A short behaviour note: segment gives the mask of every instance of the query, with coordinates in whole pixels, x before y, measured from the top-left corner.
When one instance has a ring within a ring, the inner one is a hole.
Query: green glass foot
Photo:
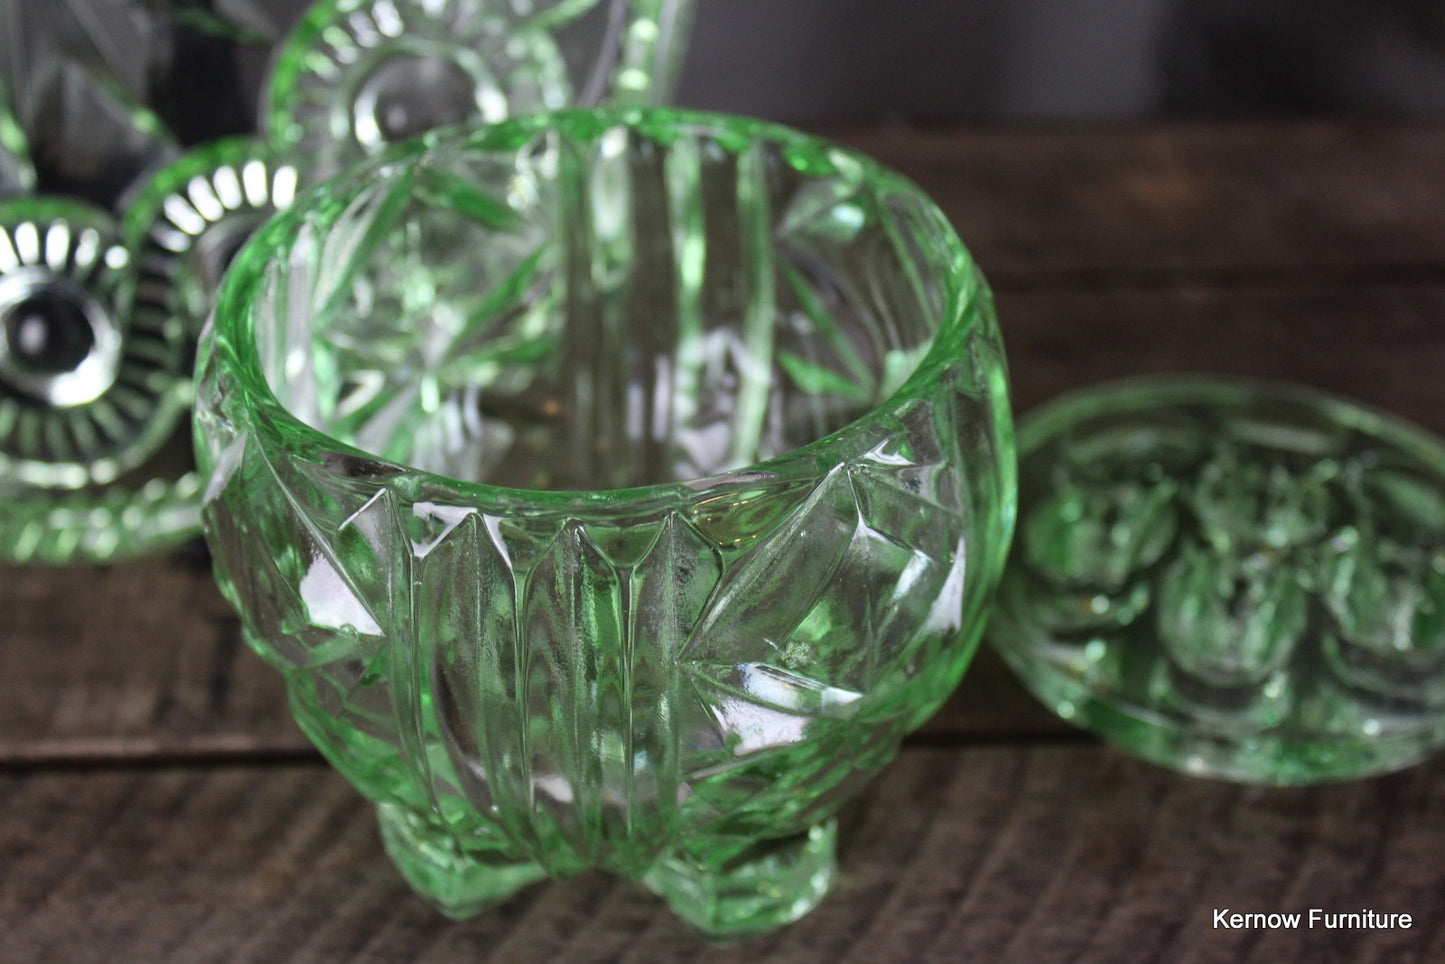
[[[534,862],[516,859],[498,846],[489,846],[489,841],[469,835],[464,843],[438,818],[384,802],[376,807],[384,848],[410,886],[448,916],[459,919],[473,916],[501,902],[525,887],[547,876],[545,870]]]
[[[796,920],[811,911],[826,895],[836,875],[836,821],[830,819],[794,836],[777,840],[762,841],[723,861],[711,862],[704,856],[680,852],[658,862],[643,880],[646,885],[670,904],[674,913],[710,936],[723,939],[741,938],[763,933]]]

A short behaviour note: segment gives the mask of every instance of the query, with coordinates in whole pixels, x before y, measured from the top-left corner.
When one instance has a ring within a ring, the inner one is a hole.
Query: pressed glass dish
[[[1020,428],[1019,535],[989,630],[990,641],[1041,699],[1063,716],[1153,761],[1191,773],[1259,783],[1296,784],[1353,778],[1409,766],[1445,743],[1445,444],[1419,428],[1345,400],[1297,386],[1193,375],[1106,383],[1061,399],[1026,417]]]
[[[193,149],[153,175],[126,212],[120,230],[136,262],[136,278],[129,311],[143,322],[169,319],[182,328],[190,344],[188,359],[194,359],[194,343],[211,308],[225,270],[253,231],[270,216],[291,204],[300,177],[294,165],[280,158],[268,144],[256,137],[239,136],[218,140]]]
[[[0,201],[0,560],[57,562],[105,558],[167,545],[196,532],[199,487],[194,476],[172,483],[146,479],[155,465],[167,462],[167,443],[176,437],[191,397],[190,352],[183,329],[168,317],[130,318],[127,309],[132,260],[110,215],[79,200],[18,197]]]
[[[209,476],[203,515],[221,587],[242,616],[248,642],[285,674],[296,719],[320,749],[377,806],[385,845],[410,883],[451,915],[470,915],[540,878],[599,867],[643,882],[698,928],[721,937],[764,931],[802,915],[820,900],[834,876],[835,812],[952,691],[972,654],[1012,528],[1013,457],[1004,363],[987,288],[944,217],[913,185],[857,154],[763,123],[661,110],[552,114],[427,138],[303,197],[244,248],[225,285],[201,355],[196,447]]]
[[[10,563],[101,561],[168,548],[196,534],[199,526],[199,485],[192,467],[186,418],[191,398],[195,331],[168,315],[132,316],[137,281],[135,257],[115,218],[147,178],[177,154],[176,138],[144,103],[163,81],[162,65],[182,61],[168,12],[143,0],[6,0],[0,7],[0,195],[15,194],[0,201],[0,560]]]
[[[200,492],[184,419],[190,402],[196,340],[219,281],[239,246],[261,221],[290,202],[300,181],[433,125],[481,115],[446,100],[446,66],[452,57],[498,84],[464,93],[486,107],[485,118],[581,100],[658,98],[669,88],[685,40],[688,4],[682,0],[480,3],[473,0],[317,2],[278,55],[267,118],[275,138],[227,136],[182,153],[161,114],[191,141],[235,125],[239,83],[232,60],[261,12],[229,4],[215,11],[123,0],[97,6],[92,0],[9,0],[0,9],[0,109],[0,297],[0,522],[0,561],[57,563],[104,561],[165,549],[197,534]],[[363,146],[350,130],[324,120],[348,98],[364,94],[378,119],[396,121]],[[515,51],[546,50],[550,81],[542,85]],[[102,248],[108,261],[93,270],[89,259]],[[48,197],[7,200],[40,189]]]
[[[24,193],[33,189],[35,181],[35,173],[30,157],[29,145],[13,109],[4,81],[0,78],[0,198],[10,195]]]
[[[499,121],[509,116],[572,106],[590,107],[606,103],[637,105],[660,103],[670,94],[680,63],[693,0],[319,0],[277,52],[267,84],[262,120],[270,140],[302,164],[309,182],[329,176],[351,162],[438,127]]]
[[[167,14],[146,0],[7,0],[0,4],[0,87],[6,88],[18,127],[24,132],[40,189],[115,210],[123,207],[129,193],[151,171],[178,152],[175,136],[146,103],[162,78],[161,65],[176,56]]]

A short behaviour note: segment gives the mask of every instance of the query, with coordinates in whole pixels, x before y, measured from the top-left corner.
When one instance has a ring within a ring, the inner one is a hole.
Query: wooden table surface
[[[840,879],[833,895],[805,920],[766,938],[719,948],[701,941],[642,888],[596,873],[532,888],[491,913],[457,924],[412,897],[381,851],[368,805],[318,759],[289,719],[279,678],[239,643],[236,623],[194,553],[101,568],[0,570],[0,961],[497,961],[1330,960],[1445,961],[1445,757],[1392,776],[1307,790],[1244,787],[1180,776],[1124,756],[1064,726],[1030,699],[987,652],[951,702],[845,816]],[[1139,372],[1212,371],[1292,379],[1371,402],[1445,434],[1445,125],[1352,122],[1190,124],[1125,128],[829,131],[912,176],[944,206],[992,280],[997,293],[1019,412],[1072,387]],[[1214,926],[1217,909],[1260,913],[1301,911],[1411,913],[1414,926],[1397,930],[1235,930]]]

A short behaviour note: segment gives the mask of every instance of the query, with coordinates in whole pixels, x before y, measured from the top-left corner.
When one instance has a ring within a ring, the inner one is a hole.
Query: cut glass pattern
[[[1412,426],[1302,388],[1177,377],[1100,386],[1054,404],[1028,419],[1021,433],[1020,538],[989,635],[1037,694],[1062,714],[1151,759],[1193,773],[1264,783],[1303,783],[1356,777],[1412,764],[1443,742],[1445,703],[1445,445]]]
[[[105,208],[115,207],[146,173],[163,163],[177,151],[172,133],[145,105],[171,52],[171,32],[147,4],[132,1],[96,3],[91,0],[8,0],[0,9],[0,85],[7,87],[18,124],[28,140],[31,155],[45,190],[80,198]]]
[[[204,359],[196,432],[210,475],[204,513],[222,587],[244,617],[249,642],[286,674],[300,725],[379,810],[388,847],[411,883],[452,914],[471,914],[536,879],[598,866],[644,882],[711,934],[751,934],[791,920],[819,901],[833,877],[834,811],[946,697],[967,665],[1010,531],[1012,474],[1005,374],[987,291],[942,216],[911,186],[860,157],[766,125],[682,114],[617,112],[534,118],[439,140],[307,198],[262,233],[233,270]]]
[[[350,162],[436,128],[461,123],[491,123],[513,115],[577,105],[657,102],[671,90],[692,0],[320,0],[279,48],[268,83],[262,120],[270,138],[305,160],[308,181],[330,176]]]
[[[163,544],[197,523],[195,480],[179,488],[138,484],[130,512],[120,491],[105,490],[159,452],[175,434],[192,395],[185,330],[169,317],[131,318],[124,311],[131,257],[109,215],[78,201],[21,197],[0,202],[0,496],[0,542],[8,559],[56,561],[113,554],[123,537],[136,547]]]

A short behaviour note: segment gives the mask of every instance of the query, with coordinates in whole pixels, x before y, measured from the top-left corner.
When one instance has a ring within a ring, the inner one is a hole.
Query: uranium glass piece
[[[20,90],[26,78],[34,79],[51,69],[57,56],[71,60],[140,101],[145,98],[170,51],[170,35],[163,18],[158,15],[159,5],[151,0],[7,0],[0,10],[0,33],[7,41],[5,80]]]
[[[242,51],[248,45],[259,47],[277,39],[275,21],[287,6],[294,14],[297,0],[4,0],[0,7],[0,77],[22,90],[28,123],[46,121],[33,110],[48,110],[46,89],[54,85],[54,72],[64,64],[79,71],[109,99],[147,106],[185,143],[194,143],[249,129],[254,125],[254,105],[241,80]],[[90,146],[84,141],[66,146],[69,153]]]
[[[4,82],[0,79],[0,198],[33,190],[35,185],[35,173],[30,157],[28,142],[14,112]]]
[[[177,151],[172,133],[145,104],[163,63],[174,54],[166,23],[154,13],[154,5],[136,0],[6,0],[0,7],[0,84],[7,87],[18,124],[27,139],[41,190],[76,197],[106,208],[123,208],[128,192],[152,169],[166,162]]]
[[[197,336],[211,308],[224,273],[248,238],[267,217],[288,206],[294,198],[298,177],[295,167],[277,158],[271,149],[258,139],[243,137],[213,142],[190,152],[157,173],[127,211],[122,227],[124,238],[136,260],[137,284],[131,312],[142,324],[159,325],[172,318],[182,324],[190,338]]]
[[[1357,777],[1411,765],[1445,742],[1445,445],[1418,428],[1342,400],[1295,386],[1180,376],[1103,385],[1059,400],[1027,418],[1020,429],[1020,539],[1004,578],[989,638],[1035,693],[1062,716],[1154,761],[1188,772],[1249,782],[1297,784]]]
[[[1005,372],[988,291],[945,219],[914,187],[861,156],[767,124],[683,113],[616,109],[539,116],[430,137],[305,195],[253,238],[230,271],[200,354],[196,446],[208,479],[203,513],[221,587],[242,615],[249,643],[285,673],[300,726],[357,788],[378,804],[385,845],[410,883],[451,915],[474,914],[534,880],[599,867],[645,883],[700,929],[728,937],[763,931],[797,918],[820,900],[835,875],[833,813],[949,694],[970,659],[1012,529],[1013,467]]]
[[[182,487],[190,509],[180,509],[165,492],[145,483],[143,467],[158,458],[180,427],[192,391],[184,328],[169,318],[130,318],[126,299],[134,264],[110,216],[79,201],[49,198],[15,198],[0,203],[0,547],[7,561],[95,559],[148,548],[177,539],[177,525],[193,530],[197,521],[195,478]]]
[[[312,180],[332,174],[351,161],[441,126],[496,121],[508,116],[575,105],[592,106],[602,102],[652,103],[669,94],[686,34],[691,0],[320,0],[279,48],[269,80],[262,120],[273,140],[292,149]]]

